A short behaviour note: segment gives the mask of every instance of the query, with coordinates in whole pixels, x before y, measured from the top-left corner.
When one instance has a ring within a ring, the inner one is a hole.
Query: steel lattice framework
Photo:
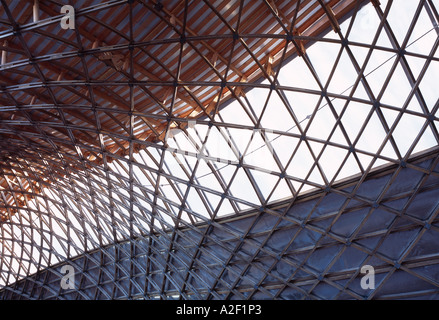
[[[0,297],[6,299],[370,299],[439,298],[439,170],[438,125],[439,91],[439,2],[435,0],[294,0],[195,0],[27,1],[0,0],[0,250]],[[376,287],[367,291],[360,286],[361,266],[372,265],[376,272]],[[75,268],[75,288],[64,289],[59,285],[65,264]],[[67,4],[75,7],[74,28],[63,30],[61,8]]]

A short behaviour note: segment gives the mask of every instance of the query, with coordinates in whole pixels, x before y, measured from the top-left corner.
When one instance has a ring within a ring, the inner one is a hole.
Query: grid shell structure
[[[439,299],[439,147],[438,119],[439,97],[439,2],[435,0],[229,0],[112,0],[106,1],[0,0],[0,299]],[[363,288],[363,266],[374,267],[374,286]],[[62,286],[66,265],[74,270],[73,286]],[[66,21],[66,5],[73,14]]]

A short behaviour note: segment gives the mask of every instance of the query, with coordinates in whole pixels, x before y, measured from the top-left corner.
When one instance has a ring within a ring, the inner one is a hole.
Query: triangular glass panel
[[[319,78],[320,82],[324,85],[327,83],[329,76],[333,69],[342,46],[329,42],[321,41],[314,44],[306,51],[309,58]]]
[[[327,146],[319,160],[319,163],[328,181],[332,181],[342,165],[349,151],[338,148],[330,146]]]
[[[401,60],[397,66],[389,81],[381,98],[381,103],[390,105],[398,107],[402,107],[406,101],[408,94],[412,91],[412,86],[408,80],[406,74],[403,70],[401,64]]]
[[[279,83],[286,86],[313,90],[320,91],[320,87],[318,83],[309,68],[305,62],[302,58],[293,59],[281,69],[278,75],[278,79]]]
[[[419,87],[424,98],[427,106],[430,111],[433,107],[438,101],[437,87],[433,84],[437,84],[439,81],[439,62],[435,61],[431,61],[420,83]]]
[[[425,65],[426,61],[425,59],[416,56],[408,55],[409,54],[405,55],[405,58],[407,62],[412,74],[413,74],[415,82],[417,80],[421,72]]]
[[[358,42],[368,44],[372,44],[381,21],[381,20],[375,9],[371,3],[367,3],[355,16],[355,20],[348,36],[348,40],[354,42]]]
[[[346,94],[351,89],[355,82],[358,77],[358,72],[354,66],[350,56],[345,49],[342,54],[336,69],[332,77],[328,87],[327,91],[336,94]]]
[[[290,159],[292,154],[296,148],[300,140],[297,138],[284,135],[280,135],[278,136],[274,135],[274,137],[271,141],[271,145],[284,168]]]
[[[252,183],[249,179],[247,175],[241,167],[238,171],[230,189],[233,196],[246,202],[257,205],[262,204],[258,196]],[[241,202],[240,205],[241,207]]]
[[[411,53],[415,53],[425,55],[429,55],[431,51],[432,46],[435,42],[437,38],[437,34],[434,29],[438,26],[432,24],[432,22],[424,6],[423,7],[418,17],[415,25],[411,32],[410,38],[407,45],[406,50]]]
[[[275,175],[264,172],[263,172],[256,170],[250,170],[250,172],[258,187],[265,201],[267,200],[269,196],[272,192],[279,178]]]
[[[320,95],[299,92],[287,90],[283,91],[289,102],[291,106],[293,112],[297,120],[297,121],[301,122],[311,115],[315,109],[321,97]]]
[[[212,212],[215,211],[219,204],[221,200],[221,197],[215,194],[208,192],[204,192],[204,196],[206,197],[206,200],[210,209]]]
[[[382,125],[380,120],[375,111],[372,116],[369,120],[358,141],[355,146],[357,149],[372,153],[376,153],[376,152],[382,143],[386,135],[386,133]]]
[[[381,156],[396,160],[400,159],[399,158],[395,150],[395,148],[393,144],[391,139],[389,139],[386,143],[383,149],[381,150],[380,154]],[[399,149],[398,150],[399,152]]]
[[[183,166],[181,163],[179,158],[175,155],[170,152],[165,152],[165,155],[163,168],[164,172],[174,177],[182,179],[188,179],[187,174],[191,174],[191,170],[187,173],[183,170]]]
[[[304,142],[301,143],[296,153],[291,162],[286,170],[287,174],[293,177],[296,177],[300,179],[305,179],[314,163],[314,160],[308,148]]]
[[[336,182],[337,181],[346,178],[350,177],[356,174],[361,173],[361,170],[355,157],[354,154],[350,153],[345,162],[342,165],[341,169],[335,177]]]
[[[344,130],[345,130],[344,125],[339,123],[333,132],[329,141],[340,145],[349,146],[349,142],[348,142],[346,137],[341,128],[342,125]],[[352,144],[353,139],[349,139]]]
[[[408,105],[407,106],[407,110],[413,111],[421,115],[425,114],[425,112],[423,108],[421,107],[420,102],[424,100],[421,100],[421,96],[419,96],[419,99],[417,94],[416,94],[412,96],[410,101]]]
[[[224,108],[222,108],[219,114],[223,122],[245,126],[254,126],[254,124],[257,120],[253,113],[253,110],[249,109],[243,101],[239,102],[234,100],[231,104]]]
[[[416,138],[426,121],[425,118],[415,116],[405,113],[401,118],[394,132],[393,131],[393,136],[395,140],[399,150],[402,156],[405,156],[407,152],[412,147],[413,143],[416,143]]]
[[[416,145],[412,153],[412,154],[423,151],[436,146],[439,144],[437,139],[433,133],[431,128],[432,127],[428,126],[416,144]]]
[[[415,1],[411,1],[405,5],[403,10],[401,5],[394,3],[391,6],[389,14],[387,17],[387,20],[400,46],[406,38],[406,36],[410,29],[414,16],[417,6],[421,4]]]
[[[366,77],[367,82],[370,87],[375,98],[379,96],[382,90],[382,88],[395,60],[396,57],[394,53],[378,50],[374,50],[364,73]]]
[[[228,199],[224,199],[220,204],[219,207],[215,208],[217,211],[217,217],[222,217],[228,215],[229,215],[235,212],[235,210],[231,202],[232,201]]]
[[[371,163],[373,159],[373,157],[359,152],[356,153],[356,154],[364,170],[366,170],[369,166]]]
[[[323,100],[319,109],[313,118],[310,120],[311,122],[306,133],[307,136],[313,137],[325,140],[327,139],[335,124],[335,119],[334,115],[330,109],[330,108]]]
[[[245,163],[249,165],[261,168],[265,170],[279,172],[279,167],[275,161],[274,157],[275,151],[272,147],[271,142],[274,136],[274,135],[262,130],[254,130],[254,133],[244,158]]]
[[[200,195],[200,191],[195,188],[191,188],[188,193],[186,203],[187,203],[187,207],[201,217],[208,218],[209,218],[209,211]]]
[[[229,137],[223,128],[212,127],[209,132],[209,136],[206,143],[208,147],[209,157],[212,157],[220,159],[220,161],[237,161],[239,156],[236,152],[236,150],[233,145],[228,143]],[[203,154],[206,155],[206,153]]]
[[[233,159],[237,160],[244,155],[248,147],[249,143],[251,139],[254,134],[253,130],[244,128],[240,129],[231,127],[233,128],[220,128],[222,135],[220,138],[226,142],[229,146],[228,149],[222,149],[223,145],[221,145],[213,140],[205,145],[208,151],[211,149],[215,150],[216,148],[220,147],[220,152],[226,152],[230,155],[225,158],[229,158],[233,155]]]
[[[350,51],[351,50],[354,57],[360,68],[361,69],[362,69],[366,58],[369,53],[370,49],[365,47],[359,46],[352,44],[350,45],[349,46]]]
[[[267,100],[270,91],[268,89],[262,88],[253,88],[251,91],[246,94],[247,99],[246,99],[248,107],[248,108],[252,114],[252,115],[255,119],[259,119],[260,116]]]
[[[288,131],[295,127],[296,123],[293,118],[290,110],[288,110],[289,107],[285,105],[276,92],[273,92],[270,97],[267,107],[264,113],[260,119],[262,127],[274,130]]]
[[[308,141],[308,145],[309,144],[312,151],[315,155],[319,155],[323,148],[325,144],[322,142],[323,143],[312,141]]]
[[[268,199],[271,203],[271,201],[275,201],[283,199],[288,198],[294,195],[292,192],[285,179],[281,179],[273,191],[269,199]]]
[[[368,117],[371,109],[371,105],[360,103],[355,102],[351,101],[347,107],[343,115],[342,114],[341,122],[351,142],[351,143],[356,140],[360,130]]]
[[[312,187],[315,188],[315,184],[316,184],[321,187],[323,187],[326,183],[324,178],[322,174],[322,170],[325,177],[327,177],[326,174],[325,169],[323,169],[320,163],[320,161],[319,159],[320,169],[316,164],[313,168],[309,176],[306,180],[313,183]],[[311,188],[311,185],[309,185],[310,186]]]
[[[364,81],[364,77],[361,78],[357,86],[353,95],[355,98],[364,99],[362,100],[367,101],[371,99],[371,97],[372,93],[368,89],[367,91],[366,86],[368,86],[368,81],[366,78]]]

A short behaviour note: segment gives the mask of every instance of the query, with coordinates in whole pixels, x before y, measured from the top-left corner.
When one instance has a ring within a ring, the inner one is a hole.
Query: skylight
[[[437,145],[437,136],[433,131],[436,125],[429,121],[427,112],[435,110],[438,96],[433,88],[438,79],[439,65],[437,60],[429,61],[428,57],[433,49],[436,58],[438,29],[429,17],[430,7],[426,3],[411,35],[407,33],[407,26],[411,25],[418,2],[394,1],[388,16],[389,28],[380,27],[381,18],[371,4],[366,5],[357,15],[341,24],[342,39],[332,32],[308,48],[306,60],[298,57],[285,64],[277,76],[278,91],[270,90],[268,79],[259,86],[221,110],[216,118],[219,125],[209,128],[207,123],[197,123],[184,132],[171,135],[167,152],[178,152],[178,162],[167,156],[169,174],[178,176],[181,164],[194,175],[197,184],[208,187],[207,198],[223,192],[217,181],[229,182],[235,173],[229,193],[241,201],[235,201],[238,210],[256,208],[314,188],[325,188],[337,181],[390,162],[398,163],[413,154]],[[204,204],[194,198],[186,203],[193,211],[205,213]],[[231,214],[230,207],[221,207],[216,216]],[[406,53],[401,57],[397,54],[402,44]],[[350,43],[346,49],[340,45],[345,39]],[[244,168],[237,168],[241,156]],[[215,173],[210,172],[208,165],[215,169]],[[321,95],[322,87],[326,92],[326,96]]]
[[[56,187],[44,189],[44,196],[28,200],[28,209],[20,209],[3,228],[2,252],[11,253],[2,257],[3,269],[10,268],[17,277],[37,271],[35,266],[50,265],[112,242],[198,224],[251,211],[262,210],[280,201],[302,195],[311,190],[329,191],[336,182],[359,173],[364,174],[383,164],[400,164],[416,153],[438,145],[437,122],[439,67],[437,11],[439,1],[380,0],[381,6],[377,10],[370,2],[341,24],[341,36],[332,31],[312,43],[306,50],[306,55],[294,57],[282,63],[280,70],[276,67],[270,78],[253,84],[251,90],[243,84],[243,93],[239,98],[223,103],[213,122],[208,119],[189,119],[184,129],[171,128],[167,132],[167,145],[157,144],[133,154],[117,158],[106,166],[91,165],[91,173],[79,171],[54,183]],[[0,284],[11,284],[10,274],[1,273]],[[17,262],[19,258],[29,262],[24,268]],[[42,249],[42,254],[31,248],[35,243]],[[240,41],[254,41],[242,33]],[[15,239],[23,239],[23,247],[16,246]]]

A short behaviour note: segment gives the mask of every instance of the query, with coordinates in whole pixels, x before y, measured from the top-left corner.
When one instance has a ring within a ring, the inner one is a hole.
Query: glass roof
[[[438,22],[439,1],[380,0],[381,6],[377,9],[370,2],[340,24],[340,32],[331,31],[320,38],[310,37],[312,45],[307,46],[305,55],[289,57],[273,68],[268,78],[243,85],[238,99],[213,101],[220,109],[212,118],[187,119],[185,127],[167,128],[165,141],[102,166],[92,165],[89,172],[78,171],[56,182],[54,188],[43,188],[42,196],[28,200],[26,208],[18,208],[18,213],[1,226],[1,262],[0,285],[6,285],[48,266],[101,246],[165,229],[171,229],[259,210],[283,201],[290,201],[313,190],[329,190],[337,182],[357,174],[364,176],[372,170],[384,164],[405,162],[414,154],[439,145],[436,114],[439,105],[437,85],[439,81]],[[252,40],[242,35],[243,42]]]
[[[169,175],[186,179],[182,167],[192,174],[198,185],[208,186],[207,198],[212,198],[211,212],[216,209],[215,194],[222,195],[222,188],[218,181],[228,182],[236,174],[229,192],[241,201],[235,201],[239,210],[254,208],[315,188],[325,188],[337,181],[390,162],[398,163],[412,154],[436,146],[438,142],[433,123],[428,119],[438,100],[433,88],[439,71],[437,61],[428,62],[428,56],[437,57],[436,43],[438,32],[426,9],[422,9],[414,29],[409,33],[401,27],[412,23],[418,3],[394,2],[389,13],[388,22],[397,20],[395,39],[390,39],[384,30],[376,36],[381,21],[371,4],[364,7],[354,19],[349,19],[341,25],[342,40],[332,32],[308,48],[306,59],[295,58],[285,64],[273,78],[277,83],[277,90],[271,90],[269,81],[265,80],[256,88],[249,91],[238,101],[234,101],[220,111],[215,119],[219,123],[209,128],[209,123],[193,121],[185,132],[178,129],[171,130],[165,155],[166,171]],[[195,195],[186,202],[197,212],[206,212],[204,205]],[[402,44],[406,53],[401,60],[393,45],[394,40]],[[170,199],[178,200],[169,184],[161,184]],[[222,205],[216,215],[232,213],[231,207]],[[185,194],[186,182],[177,183]],[[347,48],[339,44],[346,39],[350,42]],[[418,90],[411,90],[416,83]],[[235,168],[242,162],[242,168]]]

